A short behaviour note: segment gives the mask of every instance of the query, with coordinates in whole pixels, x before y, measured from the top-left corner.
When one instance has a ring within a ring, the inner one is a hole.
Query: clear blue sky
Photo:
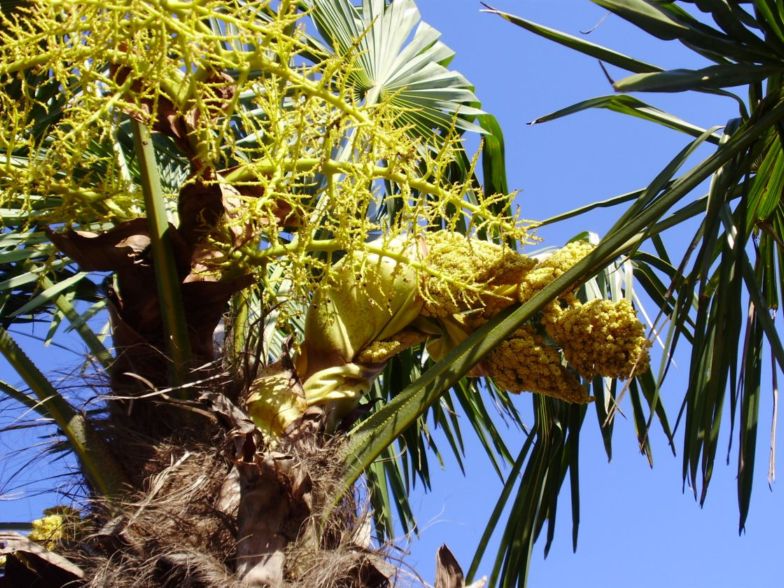
[[[681,494],[680,457],[672,457],[661,435],[654,436],[654,470],[638,452],[632,424],[620,417],[616,425],[614,459],[608,464],[601,444],[593,408],[588,411],[581,448],[582,514],[578,552],[572,555],[567,493],[563,494],[556,539],[548,560],[543,560],[541,543],[534,548],[530,587],[560,586],[729,588],[784,585],[784,574],[776,564],[780,550],[784,495],[768,491],[766,475],[769,402],[762,407],[755,489],[745,535],[738,537],[734,457],[728,466],[719,458],[705,509],[700,509],[689,493]],[[588,202],[640,187],[653,177],[688,138],[673,131],[604,111],[584,113],[533,128],[525,124],[533,118],[586,98],[612,92],[596,61],[538,38],[494,16],[481,13],[475,0],[418,0],[424,19],[443,33],[443,40],[458,53],[452,65],[473,82],[486,110],[498,116],[506,135],[509,186],[520,190],[519,202],[523,218],[543,218]],[[431,582],[436,548],[446,541],[466,569],[501,485],[468,432],[467,478],[462,477],[454,462],[434,474],[432,494],[415,493],[412,499],[423,529],[420,538],[412,541],[409,563]],[[603,21],[604,12],[586,0],[498,0],[497,7],[574,34],[596,27],[589,38],[667,68],[693,64],[687,51],[678,45],[647,39],[612,16]],[[695,97],[649,95],[644,99],[701,126],[721,124],[735,114],[731,102],[703,95]],[[605,212],[541,232],[546,245],[558,245],[580,230],[604,231],[613,217]],[[53,502],[51,497],[4,502],[0,487],[0,520],[33,518]],[[10,445],[38,443],[35,432],[23,432],[10,443],[0,438],[0,478],[5,478],[21,460],[8,460]],[[666,384],[662,397],[673,418],[683,391],[684,361]],[[64,367],[77,361],[68,354],[53,351],[37,357],[44,368]],[[510,431],[507,437],[513,453],[519,450],[523,434]],[[5,363],[0,363],[0,379],[17,381]],[[479,573],[488,573],[492,562],[488,556]],[[521,395],[520,406],[528,407],[530,399]],[[47,466],[39,460],[35,474]]]

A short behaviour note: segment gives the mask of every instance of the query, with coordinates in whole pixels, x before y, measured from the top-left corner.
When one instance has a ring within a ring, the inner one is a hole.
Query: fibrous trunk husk
[[[324,439],[320,434],[322,416],[314,410],[272,448],[241,410],[219,393],[204,393],[201,401],[215,400],[218,405],[210,407],[218,420],[198,434],[158,440],[137,453],[133,447],[142,447],[145,438],[124,428],[113,431],[117,447],[126,448],[126,468],[137,469],[140,486],[114,502],[94,502],[82,525],[79,540],[61,544],[57,551],[71,569],[66,581],[41,584],[98,587],[198,586],[219,588],[303,586],[316,588],[390,586],[397,570],[385,562],[384,552],[356,541],[365,522],[350,496],[323,527],[317,526],[334,489],[341,441]],[[40,569],[42,577],[52,578],[51,562]],[[7,581],[29,577],[29,565],[25,576],[11,576]]]

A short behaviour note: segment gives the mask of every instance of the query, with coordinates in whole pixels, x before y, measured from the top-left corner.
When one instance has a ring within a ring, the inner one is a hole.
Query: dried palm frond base
[[[56,551],[80,569],[82,576],[75,585],[93,587],[175,587],[304,586],[319,588],[378,587],[391,585],[397,568],[386,562],[384,551],[371,546],[367,517],[361,516],[355,498],[346,498],[324,526],[321,521],[325,506],[330,503],[338,473],[340,441],[328,441],[306,434],[281,442],[272,450],[264,445],[257,429],[238,427],[221,437],[217,427],[213,428],[215,442],[178,439],[144,446],[144,438],[125,430],[111,431],[115,441],[127,436],[121,447],[128,449],[126,466],[137,470],[136,479],[144,480],[139,490],[125,495],[120,502],[92,503],[91,512],[80,525],[78,540],[60,544]]]
[[[93,529],[76,544],[64,545],[60,552],[85,570],[85,586],[232,586],[231,560],[236,547],[234,523],[228,515],[219,510],[217,503],[229,466],[226,459],[213,447],[205,446],[183,447],[166,443],[150,448],[154,453],[144,468],[158,472],[149,476],[143,489],[124,498],[122,503],[94,504],[93,512],[87,521]]]

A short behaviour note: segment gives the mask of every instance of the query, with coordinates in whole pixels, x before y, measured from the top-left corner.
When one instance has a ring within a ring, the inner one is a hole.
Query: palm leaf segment
[[[347,56],[355,56],[354,71],[348,76],[359,98],[371,105],[382,102],[394,111],[398,124],[408,126],[411,132],[422,137],[430,137],[434,129],[447,130],[455,126],[460,129],[482,132],[481,128],[471,123],[469,119],[484,113],[476,108],[478,101],[469,82],[460,73],[446,69],[455,53],[439,40],[441,33],[420,20],[420,13],[412,0],[401,0],[387,4],[384,0],[363,0],[361,8],[343,0],[310,0],[316,25],[335,53]]]

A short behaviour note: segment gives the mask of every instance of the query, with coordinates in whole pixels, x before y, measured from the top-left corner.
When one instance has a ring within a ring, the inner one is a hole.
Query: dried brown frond
[[[149,475],[143,489],[129,496],[121,503],[93,503],[93,514],[87,519],[93,530],[77,544],[63,546],[62,553],[85,570],[89,586],[137,587],[144,586],[232,586],[230,562],[235,549],[235,533],[232,513],[222,512],[219,507],[220,491],[231,466],[214,446],[190,444],[188,448],[164,442],[153,447],[146,470],[155,474]]]
[[[86,586],[128,588],[155,586],[233,587],[242,585],[236,573],[238,537],[238,479],[232,463],[224,454],[225,439],[217,438],[210,444],[181,439],[151,444],[148,438],[122,428],[113,432],[114,437],[123,437],[123,446],[138,469],[138,478],[144,481],[142,489],[128,496],[120,503],[92,503],[92,512],[85,520],[78,541],[58,546],[57,551],[85,571]],[[282,530],[290,540],[285,553],[285,581],[287,586],[304,586],[318,588],[342,588],[392,585],[397,566],[389,563],[387,549],[373,547],[370,538],[370,516],[353,495],[344,499],[324,524],[324,512],[331,505],[340,466],[339,453],[342,440],[338,437],[325,440],[315,434],[288,437],[272,449],[259,447],[255,459],[263,460],[272,455],[276,462],[285,463],[282,486],[301,496],[290,503],[298,507],[300,516],[292,516],[287,527]],[[147,455],[146,462],[137,461],[141,455]]]
[[[303,526],[297,539],[290,544],[286,553],[286,579],[290,586],[304,586],[316,588],[365,588],[369,586],[392,586],[398,568],[388,562],[388,546],[375,547],[371,542],[370,515],[367,506],[359,504],[356,496],[346,496],[325,521],[325,509],[330,508],[336,490],[336,482],[339,478],[341,463],[336,457],[340,452],[344,439],[337,437],[320,446],[314,443],[291,448],[301,470],[307,472],[312,484],[312,498],[311,515]]]

